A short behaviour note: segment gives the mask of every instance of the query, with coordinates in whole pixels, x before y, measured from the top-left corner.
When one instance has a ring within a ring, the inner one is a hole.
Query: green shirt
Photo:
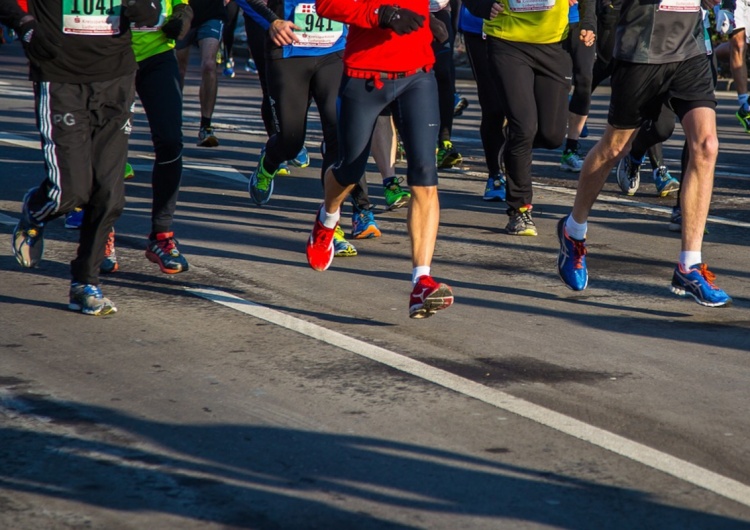
[[[187,4],[189,0],[161,0],[162,6],[162,13],[159,21],[156,26],[147,28],[131,28],[132,36],[132,45],[137,61],[139,62],[147,58],[172,49],[175,47],[175,41],[169,38],[161,31],[161,27],[172,14],[173,5],[182,4]]]

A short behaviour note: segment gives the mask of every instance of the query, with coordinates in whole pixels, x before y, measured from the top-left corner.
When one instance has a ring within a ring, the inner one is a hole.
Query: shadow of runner
[[[642,491],[610,486],[565,475],[502,463],[507,448],[487,449],[492,459],[371,437],[343,435],[268,426],[240,425],[181,425],[155,422],[124,414],[114,409],[57,401],[36,394],[11,395],[6,390],[0,404],[5,417],[0,432],[0,487],[7,491],[28,492],[121,512],[170,514],[195,521],[215,522],[234,528],[281,529],[345,529],[424,528],[424,523],[441,514],[467,524],[480,521],[501,526],[522,522],[572,529],[629,529],[637,528],[712,529],[747,528],[749,522],[666,505]],[[0,386],[13,387],[24,383],[14,378],[2,378]]]

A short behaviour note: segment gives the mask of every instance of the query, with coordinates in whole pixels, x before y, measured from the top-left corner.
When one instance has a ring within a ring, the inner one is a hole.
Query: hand
[[[184,38],[189,31],[191,22],[193,17],[193,9],[187,4],[179,4],[174,6],[172,14],[169,18],[163,25],[161,29],[164,34],[170,39],[177,40]]]
[[[595,42],[596,36],[594,32],[590,30],[580,30],[580,40],[588,47],[593,46]]]
[[[277,19],[270,25],[268,32],[273,43],[278,46],[284,46],[299,42],[299,39],[293,31],[302,29],[290,21],[281,19]]]
[[[735,28],[735,24],[733,14],[729,11],[722,9],[720,9],[716,15],[716,30],[719,34],[724,35],[731,33]]]
[[[137,27],[150,27],[154,26],[158,23],[161,12],[161,2],[158,0],[124,0],[123,7],[123,14]]]
[[[34,63],[38,63],[56,58],[61,47],[60,43],[53,37],[46,34],[32,16],[27,16],[22,19],[22,22],[19,27],[19,35],[25,52],[30,61]]]
[[[447,29],[444,23],[436,17],[434,15],[430,15],[430,20],[429,24],[434,38],[439,44],[445,43],[449,38],[449,34]]]
[[[425,17],[407,9],[391,5],[381,5],[378,10],[378,24],[380,28],[390,28],[398,35],[404,35],[417,30],[423,26]]]
[[[498,2],[495,2],[492,6],[490,10],[490,16],[489,20],[491,20],[497,17],[500,13],[504,12],[504,5]]]

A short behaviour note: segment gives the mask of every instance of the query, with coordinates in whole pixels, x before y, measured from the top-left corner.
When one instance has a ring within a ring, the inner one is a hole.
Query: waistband
[[[357,69],[347,67],[344,72],[346,76],[354,78],[367,79],[372,79],[376,88],[379,89],[383,86],[382,80],[392,80],[405,78],[423,72],[427,73],[432,69],[429,67],[424,67],[412,70],[399,72],[387,72],[367,70]]]

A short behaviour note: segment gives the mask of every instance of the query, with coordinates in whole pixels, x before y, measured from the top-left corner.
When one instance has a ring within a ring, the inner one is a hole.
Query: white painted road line
[[[388,350],[378,347],[235,296],[219,290],[207,288],[188,288],[187,292],[301,334],[410,374],[551,428],[675,477],[742,504],[750,507],[750,486],[644,445],[502,392]]]

